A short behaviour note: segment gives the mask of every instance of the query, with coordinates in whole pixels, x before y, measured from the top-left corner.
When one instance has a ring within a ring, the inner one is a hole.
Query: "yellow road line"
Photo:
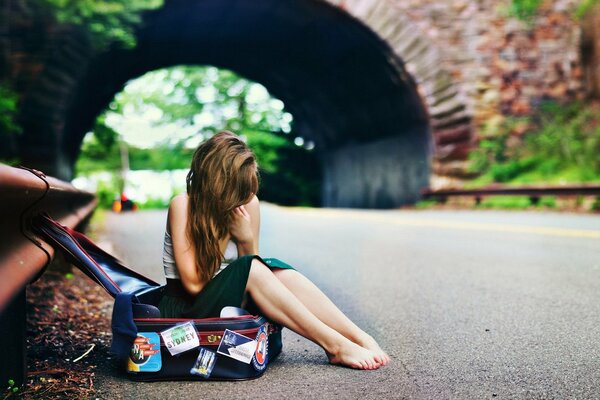
[[[410,219],[400,218],[390,221],[397,225],[412,226],[430,227],[465,230],[488,231],[511,233],[519,233],[534,234],[548,236],[588,238],[600,239],[600,231],[563,228],[500,224],[494,223],[479,223],[459,221],[446,221],[423,219]]]
[[[401,213],[395,214],[380,215],[363,213],[355,211],[350,211],[327,209],[318,209],[288,208],[288,210],[312,213],[316,216],[323,217],[329,217],[357,219],[381,223],[389,223],[397,225],[417,227],[427,227],[462,230],[533,234],[548,236],[584,238],[600,239],[600,230],[593,230],[551,227],[547,227],[490,223],[471,222],[454,220],[455,221],[433,219],[429,218],[415,218],[402,216]]]

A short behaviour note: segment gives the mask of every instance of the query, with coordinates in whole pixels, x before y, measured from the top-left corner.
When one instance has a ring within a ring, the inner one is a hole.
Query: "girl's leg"
[[[267,267],[255,258],[252,262],[246,288],[253,300],[267,317],[316,343],[324,349],[328,356],[331,363],[339,364],[358,369],[377,369],[381,364],[375,360],[372,352],[352,342],[330,327],[325,324],[307,309],[275,276]]]
[[[318,318],[324,323],[344,336],[355,343],[372,351],[375,355],[375,359],[383,365],[387,364],[390,360],[389,356],[382,350],[373,338],[357,326],[315,285],[307,278],[296,270],[286,269],[274,269],[273,272],[278,279]]]

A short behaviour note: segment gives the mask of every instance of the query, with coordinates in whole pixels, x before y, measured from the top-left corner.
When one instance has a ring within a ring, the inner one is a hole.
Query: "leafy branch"
[[[131,48],[136,45],[135,34],[135,29],[141,22],[141,15],[143,11],[155,9],[162,6],[164,0],[37,0],[50,9],[59,22],[72,24],[86,27],[91,34],[95,47],[99,50],[104,50],[114,43],[125,48]]]

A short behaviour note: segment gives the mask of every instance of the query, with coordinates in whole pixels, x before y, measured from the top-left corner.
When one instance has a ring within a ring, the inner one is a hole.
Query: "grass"
[[[474,196],[463,196],[451,197],[444,203],[440,203],[434,200],[423,200],[417,203],[414,207],[416,209],[452,209],[456,208],[479,209],[483,210],[488,209],[513,210],[535,210],[542,211],[546,210],[567,211],[590,212],[596,212],[600,211],[600,198],[595,198],[592,196],[572,196],[568,197],[546,196],[540,197],[536,204],[527,196],[520,196],[500,195],[483,197],[478,205]]]
[[[472,172],[479,173],[479,177],[468,183],[467,187],[474,188],[499,183],[511,186],[522,185],[579,183],[600,182],[600,103],[587,103],[575,102],[567,104],[559,104],[555,102],[548,102],[541,105],[537,113],[528,118],[505,117],[500,124],[485,125],[482,129],[478,148],[469,155]]]
[[[471,172],[479,173],[478,177],[464,184],[465,189],[474,189],[497,184],[510,187],[600,183],[600,102],[558,104],[557,102],[546,102],[541,105],[537,112],[527,118],[506,117],[499,123],[482,127],[479,145],[470,155]],[[476,207],[480,208],[527,209],[532,207],[548,209],[575,209],[598,210],[600,201],[589,198],[558,198],[551,196],[543,197],[535,204],[526,196],[491,196],[483,199]],[[430,202],[420,202],[416,208],[424,208],[431,206]],[[453,202],[464,206],[469,202],[464,200]]]

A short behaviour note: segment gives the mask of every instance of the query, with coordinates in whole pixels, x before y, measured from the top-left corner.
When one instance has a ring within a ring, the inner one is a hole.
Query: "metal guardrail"
[[[37,278],[51,259],[54,251],[51,246],[37,239],[29,228],[31,217],[43,212],[65,225],[73,228],[91,214],[97,203],[94,194],[79,190],[70,184],[45,175],[41,172],[25,168],[15,168],[0,164],[0,340],[5,350],[0,358],[0,381],[5,383],[7,379],[13,379],[18,382],[23,382],[25,366],[25,286]]]
[[[433,199],[444,203],[449,197],[460,196],[470,196],[475,197],[477,203],[480,203],[482,198],[488,196],[508,195],[515,196],[526,196],[530,198],[533,204],[537,204],[541,196],[557,196],[561,197],[572,196],[600,196],[600,185],[587,185],[583,186],[530,186],[512,187],[492,186],[474,189],[423,190],[421,193],[424,199]]]

